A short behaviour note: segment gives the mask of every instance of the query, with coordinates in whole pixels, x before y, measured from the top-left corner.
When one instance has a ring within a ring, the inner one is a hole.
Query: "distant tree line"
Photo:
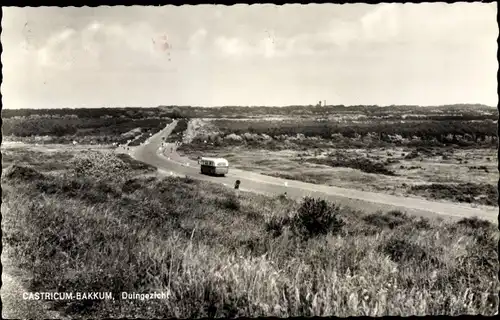
[[[425,115],[427,119],[444,120],[471,120],[498,119],[498,109],[478,104],[463,104],[455,105],[428,107],[410,106],[393,106],[381,107],[374,105],[347,106],[341,105],[315,106],[306,106],[302,105],[282,107],[271,107],[255,106],[251,107],[229,106],[208,108],[204,107],[180,106],[161,106],[154,108],[143,108],[139,107],[115,108],[43,109],[2,109],[2,118],[39,116],[54,117],[75,116],[81,118],[100,118],[104,117],[138,119],[155,117],[186,118],[205,117],[209,118],[226,117],[232,118],[239,117],[274,115],[281,116],[302,115],[306,116],[311,115],[320,116],[351,114],[364,115],[371,117],[377,116],[399,119],[404,116],[410,119],[416,118],[414,114]]]
[[[122,118],[9,118],[3,119],[2,128],[3,135],[14,135],[19,137],[38,136],[42,136],[46,135],[59,137],[63,136],[72,135],[80,136],[87,135],[99,135],[103,136],[108,135],[112,136],[122,134],[136,128],[140,127],[145,131],[161,129],[165,127],[170,121],[170,119],[144,119]]]
[[[272,137],[283,135],[293,135],[301,134],[307,137],[320,137],[324,139],[331,139],[335,134],[339,134],[347,138],[363,137],[369,135],[375,135],[375,137],[383,141],[392,141],[393,136],[397,135],[407,139],[419,138],[423,140],[435,140],[441,143],[454,143],[458,141],[460,136],[462,137],[467,136],[467,140],[474,142],[484,141],[488,137],[497,137],[497,124],[492,121],[473,122],[467,121],[409,121],[404,123],[383,121],[369,121],[360,123],[346,122],[348,123],[328,122],[297,122],[293,121],[285,122],[261,121],[245,121],[213,120],[214,124],[226,135],[231,133],[242,135],[246,133],[259,134],[265,134]]]
[[[186,116],[182,113],[186,112],[181,108],[174,108],[171,110],[163,110],[159,108],[142,108],[137,107],[133,108],[90,108],[68,109],[2,109],[2,118],[5,119],[17,117],[51,118],[72,117],[93,119],[106,118],[119,118],[134,119],[157,118],[181,118]]]

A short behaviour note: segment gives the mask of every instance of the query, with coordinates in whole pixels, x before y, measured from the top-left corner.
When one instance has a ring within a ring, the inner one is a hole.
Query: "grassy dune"
[[[178,317],[182,318],[232,316],[311,316],[479,314],[493,315],[498,307],[498,262],[497,253],[498,229],[487,222],[473,219],[452,223],[410,217],[398,211],[368,215],[316,199],[307,199],[300,203],[282,198],[271,198],[248,193],[235,194],[233,190],[217,185],[185,178],[138,177],[131,161],[115,161],[121,165],[95,166],[77,174],[69,170],[61,175],[48,175],[26,167],[13,167],[3,173],[2,184],[4,188],[2,208],[4,243],[12,249],[12,258],[18,266],[32,272],[31,290],[36,291],[113,291],[116,300],[58,302],[54,306],[68,314],[92,317]],[[169,296],[166,300],[132,301],[119,299],[122,292],[165,292]],[[109,170],[125,171],[121,176],[114,171],[102,176],[94,170]]]

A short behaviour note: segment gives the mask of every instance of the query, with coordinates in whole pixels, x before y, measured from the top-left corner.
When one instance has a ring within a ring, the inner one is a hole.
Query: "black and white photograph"
[[[114,319],[348,317],[497,315],[500,290],[498,248],[499,239],[498,84],[498,40],[497,2],[473,2],[306,4],[217,4],[142,6],[2,7],[1,160],[2,319]]]

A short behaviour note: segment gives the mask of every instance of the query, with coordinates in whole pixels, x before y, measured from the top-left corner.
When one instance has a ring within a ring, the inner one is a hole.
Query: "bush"
[[[239,199],[233,194],[230,195],[222,200],[222,206],[227,209],[234,211],[239,211],[241,207],[241,205]]]
[[[129,169],[125,162],[120,159],[115,155],[111,153],[93,152],[76,155],[73,161],[74,174],[78,177],[93,177],[99,180],[107,180],[122,176],[126,173],[127,169]]]
[[[367,223],[376,227],[393,229],[399,226],[404,224],[408,221],[408,217],[403,213],[399,211],[391,211],[385,214],[379,213],[369,214],[362,219]]]
[[[122,186],[122,192],[125,193],[132,193],[136,191],[138,189],[142,187],[142,184],[136,179],[130,179],[126,181],[125,182]]]
[[[293,218],[292,227],[298,233],[307,238],[325,234],[331,232],[334,234],[338,233],[344,225],[344,223],[338,215],[339,213],[339,209],[335,204],[331,203],[331,204],[322,199],[315,199],[307,196],[302,202],[297,213]]]
[[[454,201],[470,203],[475,203],[492,206],[498,206],[498,200],[497,187],[493,185],[482,183],[471,183],[449,184],[442,184],[435,183],[430,184],[411,186],[411,193],[428,195],[433,198],[438,199],[449,199]]]
[[[173,109],[170,115],[171,118],[174,119],[179,119],[183,117],[183,115],[180,109],[176,107],[176,108]]]
[[[320,159],[309,159],[308,161],[313,163],[331,166],[332,167],[345,167],[360,170],[367,173],[381,174],[386,175],[392,176],[396,176],[396,173],[391,170],[387,169],[383,163],[374,162],[369,159],[363,158],[358,158],[352,159],[340,154],[335,154],[336,158]]]
[[[119,191],[115,189],[113,185],[103,180],[96,180],[86,177],[71,177],[66,175],[58,178],[50,178],[42,180],[38,180],[34,185],[37,191],[46,194],[62,195],[69,198],[80,199],[93,204],[106,202],[109,197],[115,198],[120,196]]]
[[[157,168],[153,166],[134,159],[129,155],[124,153],[120,153],[115,155],[115,156],[126,164],[130,169],[135,170],[142,171],[146,173],[156,172]]]
[[[183,177],[182,180],[183,182],[187,184],[191,184],[196,182],[196,180],[191,177],[187,175]]]
[[[22,166],[14,164],[10,166],[5,170],[4,177],[8,179],[15,180],[17,179],[26,181],[31,180],[36,180],[44,178],[44,175],[40,173],[36,170],[30,167]]]
[[[476,217],[471,217],[473,218],[464,218],[458,221],[457,223],[458,225],[468,227],[474,229],[488,229],[492,227],[493,226],[491,222],[484,220],[482,220]]]
[[[183,133],[187,130],[189,120],[184,118],[180,119],[179,119],[176,125],[167,139],[167,142],[181,141]]]
[[[281,235],[283,232],[284,228],[290,224],[290,219],[287,217],[279,216],[275,216],[273,215],[267,220],[265,224],[265,228],[266,232],[270,232],[273,237],[277,237]]]
[[[414,262],[416,263],[426,259],[429,257],[428,253],[424,249],[418,245],[403,239],[391,238],[387,242],[383,247],[383,252],[389,255],[390,258],[395,262],[401,263],[408,262]]]
[[[421,217],[415,221],[412,225],[413,229],[420,230],[427,230],[431,228],[431,223],[430,225],[429,219]]]

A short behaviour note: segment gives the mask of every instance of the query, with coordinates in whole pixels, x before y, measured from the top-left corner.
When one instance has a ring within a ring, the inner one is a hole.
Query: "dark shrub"
[[[170,116],[173,119],[179,119],[183,117],[183,115],[180,109],[176,107],[171,111]]]
[[[335,204],[331,203],[331,204],[322,199],[315,199],[310,197],[306,197],[299,208],[297,214],[294,216],[292,224],[293,229],[307,238],[328,233],[331,232],[335,234],[339,232],[345,224],[338,215],[339,213],[339,209]]]
[[[383,252],[389,255],[391,259],[395,262],[401,263],[410,262],[416,262],[424,260],[429,258],[429,254],[423,248],[418,245],[402,239],[391,238],[383,247]]]
[[[457,224],[461,226],[465,226],[474,229],[487,229],[492,227],[492,223],[488,221],[484,220],[482,220],[476,217],[471,217],[473,218],[464,218],[458,221]]]
[[[14,179],[25,180],[25,181],[30,180],[40,179],[44,178],[44,175],[40,173],[36,170],[30,167],[22,166],[14,164],[9,167],[5,170],[5,175],[4,175],[7,179],[16,180]]]
[[[272,236],[276,237],[280,236],[283,232],[284,227],[290,224],[291,220],[287,217],[274,216],[266,222],[265,226],[265,230],[270,233],[272,234]]]
[[[241,207],[241,205],[239,199],[234,195],[232,194],[222,200],[221,203],[223,208],[228,209],[234,211],[239,211]]]
[[[407,215],[406,213],[399,210],[392,210],[386,213],[388,214],[386,215],[391,216],[397,218],[405,219],[409,217]]]
[[[425,194],[436,199],[449,199],[454,201],[470,203],[476,203],[485,205],[496,206],[498,203],[497,186],[484,183],[471,183],[449,184],[442,184],[435,183],[431,184],[412,186],[411,191],[417,194]]]
[[[191,184],[195,182],[195,181],[196,180],[191,177],[187,175],[182,179],[183,182],[187,184]]]
[[[142,187],[141,186],[140,182],[135,179],[130,179],[126,181],[125,182],[122,187],[122,191],[125,193],[132,193],[138,189]]]
[[[403,213],[399,211],[391,211],[385,214],[379,213],[370,214],[362,218],[368,224],[381,228],[386,228],[393,229],[408,222],[408,217]]]
[[[416,222],[412,224],[412,226],[414,229],[423,230],[427,230],[431,228],[431,223],[430,225],[429,219],[421,217],[416,221]]]

